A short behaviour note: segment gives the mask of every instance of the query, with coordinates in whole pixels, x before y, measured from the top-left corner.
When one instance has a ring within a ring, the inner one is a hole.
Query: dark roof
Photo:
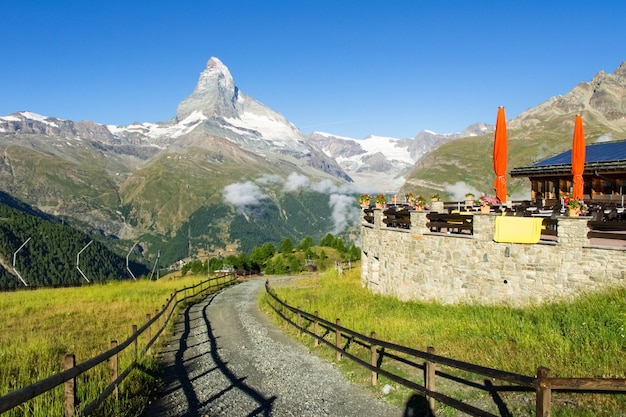
[[[615,142],[610,142],[591,144],[586,146],[585,163],[603,162],[612,161],[626,161],[626,141],[613,141]],[[530,166],[544,166],[566,164],[571,165],[571,158],[572,150],[570,150],[536,163]]]
[[[608,142],[591,144],[586,146],[585,165],[585,172],[592,172],[596,170],[609,171],[622,171],[626,170],[626,140]],[[511,176],[522,176],[571,173],[571,149],[562,153],[526,167],[514,168],[511,172]]]

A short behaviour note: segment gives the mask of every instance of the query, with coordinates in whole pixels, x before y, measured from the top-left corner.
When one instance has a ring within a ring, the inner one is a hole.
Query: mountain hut
[[[590,144],[586,146],[585,166],[583,175],[584,183],[584,200],[603,202],[618,202],[624,205],[624,195],[626,191],[626,140]],[[509,173],[513,177],[528,177],[531,183],[531,200],[536,201],[542,200],[546,202],[564,198],[566,194],[571,193],[573,186],[573,178],[571,170],[572,149],[529,166],[515,168]]]

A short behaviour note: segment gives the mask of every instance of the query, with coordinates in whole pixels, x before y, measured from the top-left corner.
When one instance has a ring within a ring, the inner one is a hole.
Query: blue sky
[[[179,102],[191,93],[210,56],[216,56],[229,68],[240,90],[279,112],[305,132],[322,131],[359,139],[371,134],[401,138],[412,137],[423,129],[444,133],[456,132],[477,121],[494,124],[498,105],[505,105],[508,120],[555,95],[567,93],[580,82],[589,81],[598,71],[613,72],[626,57],[626,2],[578,1],[556,2],[522,1],[343,1],[339,0],[207,1],[94,1],[0,0],[2,19],[0,33],[0,115],[26,110],[48,116],[117,125],[168,120],[174,116]]]

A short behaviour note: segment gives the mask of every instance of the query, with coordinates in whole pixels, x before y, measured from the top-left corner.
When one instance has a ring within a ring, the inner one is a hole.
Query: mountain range
[[[613,73],[599,72],[588,82],[581,82],[565,95],[553,97],[507,121],[508,145],[508,171],[515,167],[526,166],[555,155],[571,148],[575,116],[580,113],[583,119],[586,143],[626,139],[626,62],[622,62]],[[493,133],[462,138],[443,144],[418,161],[411,172],[406,175],[406,181],[399,192],[433,193],[437,192],[452,200],[462,200],[465,192],[493,194],[494,177],[492,163]],[[527,179],[507,177],[507,190],[513,200],[530,198],[530,185]]]
[[[228,68],[218,58],[210,58],[192,93],[180,103],[171,120],[155,123],[135,123],[125,126],[102,125],[91,121],[70,121],[23,111],[0,117],[0,190],[91,233],[97,233],[141,246],[148,261],[160,254],[164,264],[201,253],[223,253],[224,249],[247,250],[255,245],[288,237],[298,240],[308,235],[319,238],[332,231],[356,238],[359,213],[353,196],[358,192],[441,192],[454,199],[469,189],[490,192],[493,179],[490,149],[494,126],[479,122],[454,135],[422,131],[413,138],[368,137],[360,140],[316,132],[305,135],[280,114],[238,90]],[[623,135],[626,128],[626,68],[623,63],[613,74],[599,72],[590,83],[581,83],[566,95],[552,98],[508,121],[510,166],[524,165],[566,149],[573,129],[573,115],[582,112],[589,141]],[[521,180],[509,181],[512,193],[524,193],[525,183]]]
[[[155,257],[160,251],[163,262],[171,262],[198,252],[222,253],[227,246],[245,250],[265,241],[277,242],[284,237],[299,239],[309,235],[319,239],[329,232],[354,234],[355,216],[345,214],[354,198],[349,196],[351,179],[336,161],[311,144],[297,128],[280,114],[238,90],[228,69],[216,58],[210,58],[193,92],[179,104],[176,114],[171,120],[158,123],[136,123],[126,126],[101,125],[90,121],[73,121],[39,115],[25,111],[0,117],[0,190],[89,232],[102,234],[142,245],[146,256]]]

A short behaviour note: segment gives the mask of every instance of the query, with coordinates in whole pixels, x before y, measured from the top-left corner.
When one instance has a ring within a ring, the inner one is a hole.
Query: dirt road
[[[350,383],[330,364],[309,353],[306,348],[283,335],[257,307],[257,297],[264,284],[264,279],[254,279],[231,287],[187,309],[177,322],[174,335],[159,359],[164,363],[164,386],[157,400],[148,407],[145,417],[203,416],[296,416],[300,417],[335,416],[366,416],[397,417],[410,414],[372,397],[371,393]]]

